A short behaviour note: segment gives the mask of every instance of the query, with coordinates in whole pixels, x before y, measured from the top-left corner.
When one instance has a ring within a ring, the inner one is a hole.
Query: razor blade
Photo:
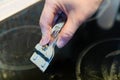
[[[30,59],[42,72],[46,72],[45,71],[49,65],[53,58],[55,53],[54,48],[56,44],[58,35],[64,25],[64,24],[66,20],[65,16],[63,14],[59,15],[59,16],[56,23],[52,29],[52,31],[51,35],[53,39],[53,41],[52,42],[47,44],[43,46],[42,47],[39,43],[35,46],[35,50],[33,54]]]

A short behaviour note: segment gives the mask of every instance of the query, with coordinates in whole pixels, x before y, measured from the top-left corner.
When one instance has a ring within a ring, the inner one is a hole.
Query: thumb
[[[57,45],[59,49],[60,48],[61,48],[67,44],[68,42],[72,37],[80,25],[80,23],[81,25],[83,21],[81,20],[82,21],[68,17],[68,19],[66,23],[60,33],[58,37]]]

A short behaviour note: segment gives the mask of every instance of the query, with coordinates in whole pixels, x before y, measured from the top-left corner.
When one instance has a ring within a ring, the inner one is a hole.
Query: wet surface
[[[33,53],[34,49],[34,47],[39,41],[41,37],[40,27],[39,29],[38,26],[33,25],[35,26],[25,25],[27,26],[23,26],[12,28],[11,29],[4,31],[6,32],[1,33],[0,38],[0,58],[0,80],[35,80],[33,79],[40,80],[75,80],[75,64],[72,58],[68,57],[71,55],[65,55],[67,54],[71,54],[71,51],[70,53],[68,52],[73,50],[69,50],[70,48],[70,46],[69,45],[65,47],[62,49],[55,48],[56,50],[55,54],[56,54],[53,60],[48,68],[45,73],[42,73],[34,64],[30,62],[30,58]]]
[[[13,70],[0,70],[0,80],[75,80],[74,68],[72,62],[64,61],[65,62],[61,61],[63,62],[56,62],[59,64],[53,63],[52,62],[52,66],[51,64],[48,69],[47,69],[45,73],[43,73],[37,68],[26,70],[15,71]]]

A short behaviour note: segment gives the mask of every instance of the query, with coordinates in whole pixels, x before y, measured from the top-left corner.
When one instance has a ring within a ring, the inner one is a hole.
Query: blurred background
[[[44,4],[44,0],[40,1],[35,0],[37,1],[35,3],[23,8],[17,12],[14,13],[14,14],[3,17],[0,17],[0,80],[120,80],[120,65],[117,63],[120,63],[119,56],[120,58],[120,50],[119,52],[120,44],[120,13],[119,0],[116,0],[112,2],[106,2],[92,17],[82,24],[68,44],[65,47],[61,49],[55,48],[55,56],[53,60],[48,68],[45,73],[43,73],[32,63],[29,60],[34,50],[34,46],[40,41],[41,37],[41,31],[39,27],[39,20]],[[5,14],[10,14],[8,13],[2,13],[4,9],[2,9],[2,5],[5,5],[6,1],[2,0],[1,0],[0,5],[0,16],[4,15]],[[10,11],[14,10],[15,9],[10,9]],[[13,7],[16,8],[16,6]]]

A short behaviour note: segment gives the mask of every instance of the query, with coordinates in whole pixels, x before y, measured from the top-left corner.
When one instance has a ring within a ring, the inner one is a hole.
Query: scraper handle
[[[54,26],[52,29],[51,37],[52,36],[54,38],[56,38],[63,27],[66,21],[66,15],[62,12],[60,13],[59,13]]]

